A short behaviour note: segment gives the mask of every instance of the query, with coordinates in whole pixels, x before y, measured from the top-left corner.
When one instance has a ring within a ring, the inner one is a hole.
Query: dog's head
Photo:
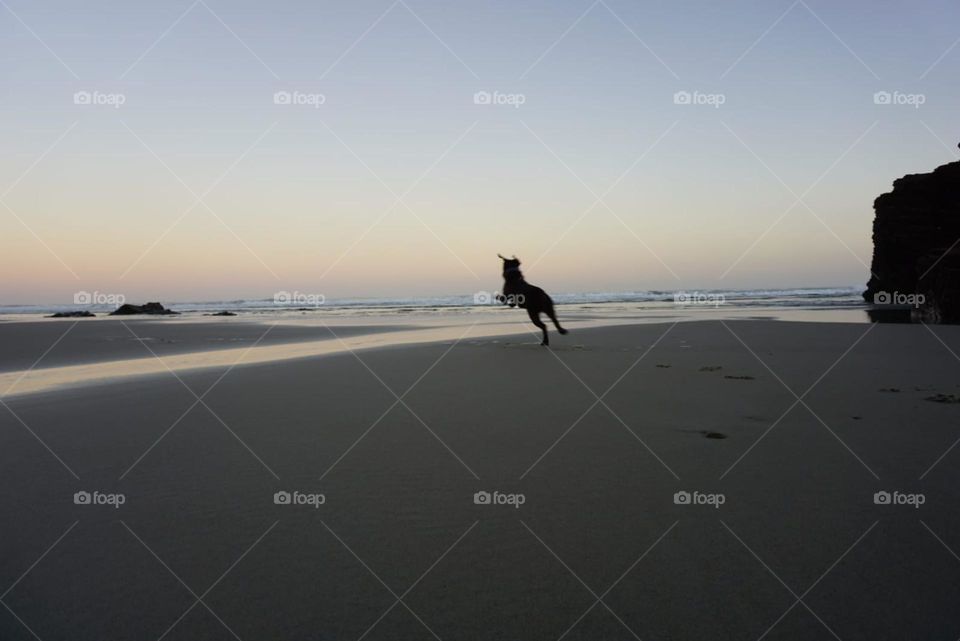
[[[498,257],[503,261],[503,271],[504,275],[505,275],[511,272],[519,272],[519,267],[521,263],[519,259],[517,259],[515,255],[511,258],[507,258],[499,254],[498,253]]]

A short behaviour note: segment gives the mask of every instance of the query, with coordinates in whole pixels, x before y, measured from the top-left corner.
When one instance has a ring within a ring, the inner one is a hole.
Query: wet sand
[[[245,348],[256,344],[265,346],[331,339],[330,331],[321,326],[263,323],[240,317],[227,319],[195,319],[131,317],[125,318],[67,319],[38,320],[0,324],[0,372],[25,370],[34,365],[44,368],[140,358],[152,355],[166,356],[214,350]],[[356,324],[335,326],[337,335],[348,337],[393,331],[414,330],[417,326],[398,323],[372,325]]]
[[[275,362],[361,350],[424,343],[536,332],[522,311],[496,306],[488,308],[406,310],[402,313],[369,310],[359,313],[282,311],[275,313],[244,313],[228,319],[189,313],[181,316],[68,319],[32,318],[26,315],[9,315],[0,319],[0,399],[150,375]],[[565,306],[561,316],[566,327],[576,329],[708,319],[731,320],[802,320],[806,322],[864,323],[868,318],[862,309],[745,308],[668,306],[652,309],[607,305],[599,315],[594,305]]]

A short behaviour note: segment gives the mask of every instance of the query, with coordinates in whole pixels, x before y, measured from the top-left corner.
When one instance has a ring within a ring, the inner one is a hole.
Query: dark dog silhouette
[[[497,254],[503,260],[503,270],[504,284],[502,293],[497,296],[498,302],[514,307],[526,309],[533,324],[541,329],[543,333],[542,346],[549,346],[547,327],[540,319],[540,313],[546,314],[553,323],[561,335],[567,334],[567,330],[561,327],[556,317],[552,300],[544,290],[526,282],[519,268],[521,263],[515,256],[509,259]]]

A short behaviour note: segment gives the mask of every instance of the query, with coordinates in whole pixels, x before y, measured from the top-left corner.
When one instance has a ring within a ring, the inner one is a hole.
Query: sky
[[[960,5],[952,0],[755,0],[711,1],[589,0],[517,1],[355,0],[348,2],[213,0],[130,1],[4,0],[0,3],[0,240],[0,303],[70,303],[78,290],[122,294],[128,301],[266,299],[281,290],[337,297],[442,295],[494,289],[499,283],[499,253],[518,255],[528,280],[555,292],[850,286],[866,283],[871,253],[872,201],[898,178],[956,160]]]

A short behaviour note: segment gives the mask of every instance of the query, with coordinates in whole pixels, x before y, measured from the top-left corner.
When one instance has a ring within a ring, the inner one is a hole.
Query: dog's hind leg
[[[539,319],[539,312],[532,309],[528,309],[528,314],[533,324],[542,330],[543,334],[542,346],[548,346],[549,344],[548,334],[546,325]]]
[[[557,320],[552,301],[546,309],[546,313],[553,323],[560,334],[563,335],[567,334],[567,330],[561,327],[558,320]]]

